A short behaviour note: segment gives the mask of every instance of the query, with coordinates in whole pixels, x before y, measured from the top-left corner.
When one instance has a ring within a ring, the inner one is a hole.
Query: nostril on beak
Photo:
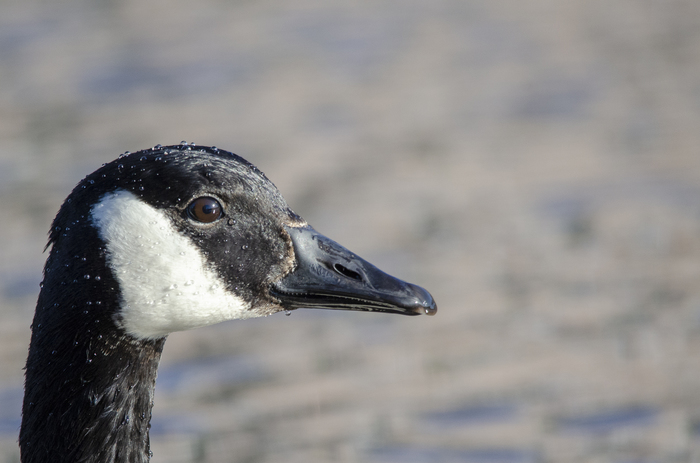
[[[362,278],[360,274],[352,270],[351,270],[340,264],[337,263],[333,265],[334,270],[338,273],[346,277],[357,280],[358,281],[362,281]]]

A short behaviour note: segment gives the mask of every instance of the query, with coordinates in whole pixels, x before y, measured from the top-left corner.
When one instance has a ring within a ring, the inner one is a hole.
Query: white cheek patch
[[[257,316],[248,303],[226,290],[223,283],[213,270],[208,267],[205,258],[195,244],[175,228],[169,218],[161,211],[147,204],[131,193],[123,190],[105,195],[91,210],[91,218],[102,240],[106,243],[108,263],[113,271],[121,290],[121,322],[124,329],[133,336],[142,339],[152,339],[162,337],[171,332],[190,329],[213,324],[226,320],[249,318]]]

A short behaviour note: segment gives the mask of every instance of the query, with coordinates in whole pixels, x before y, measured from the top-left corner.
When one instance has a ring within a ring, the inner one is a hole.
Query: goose
[[[25,376],[25,391],[19,440],[22,463],[143,462],[150,461],[149,432],[158,364],[167,334],[231,320],[259,317],[300,308],[316,308],[381,312],[409,315],[436,314],[437,306],[428,290],[392,277],[317,231],[291,210],[271,181],[255,166],[230,151],[184,143],[178,145],[162,146],[123,155],[84,178],[64,201],[52,224],[46,249],[51,248],[46,262],[33,323]]]

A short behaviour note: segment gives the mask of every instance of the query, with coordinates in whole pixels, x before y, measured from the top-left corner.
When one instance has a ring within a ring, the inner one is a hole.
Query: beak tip
[[[418,303],[415,309],[415,314],[424,314],[430,316],[434,316],[437,312],[437,305],[433,299],[429,298]]]
[[[413,314],[417,315],[424,314],[430,316],[434,316],[438,310],[436,302],[430,293],[422,287],[412,284],[408,284],[415,297],[413,307]]]

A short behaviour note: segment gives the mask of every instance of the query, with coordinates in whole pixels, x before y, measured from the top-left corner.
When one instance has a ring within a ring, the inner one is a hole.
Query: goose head
[[[101,253],[106,263],[105,269],[86,269],[77,279],[97,287],[105,274],[119,296],[118,310],[111,316],[116,326],[137,339],[157,339],[171,332],[213,324],[224,320],[252,318],[303,307],[384,312],[409,315],[434,314],[437,306],[430,294],[420,287],[394,278],[315,230],[289,207],[272,182],[256,167],[234,154],[214,148],[185,145],[158,148],[123,156],[99,169],[81,182],[63,205],[55,221],[50,237],[53,250],[45,271],[50,272],[58,265],[80,266],[85,253]],[[86,228],[96,232],[98,245],[95,250],[85,249]]]

